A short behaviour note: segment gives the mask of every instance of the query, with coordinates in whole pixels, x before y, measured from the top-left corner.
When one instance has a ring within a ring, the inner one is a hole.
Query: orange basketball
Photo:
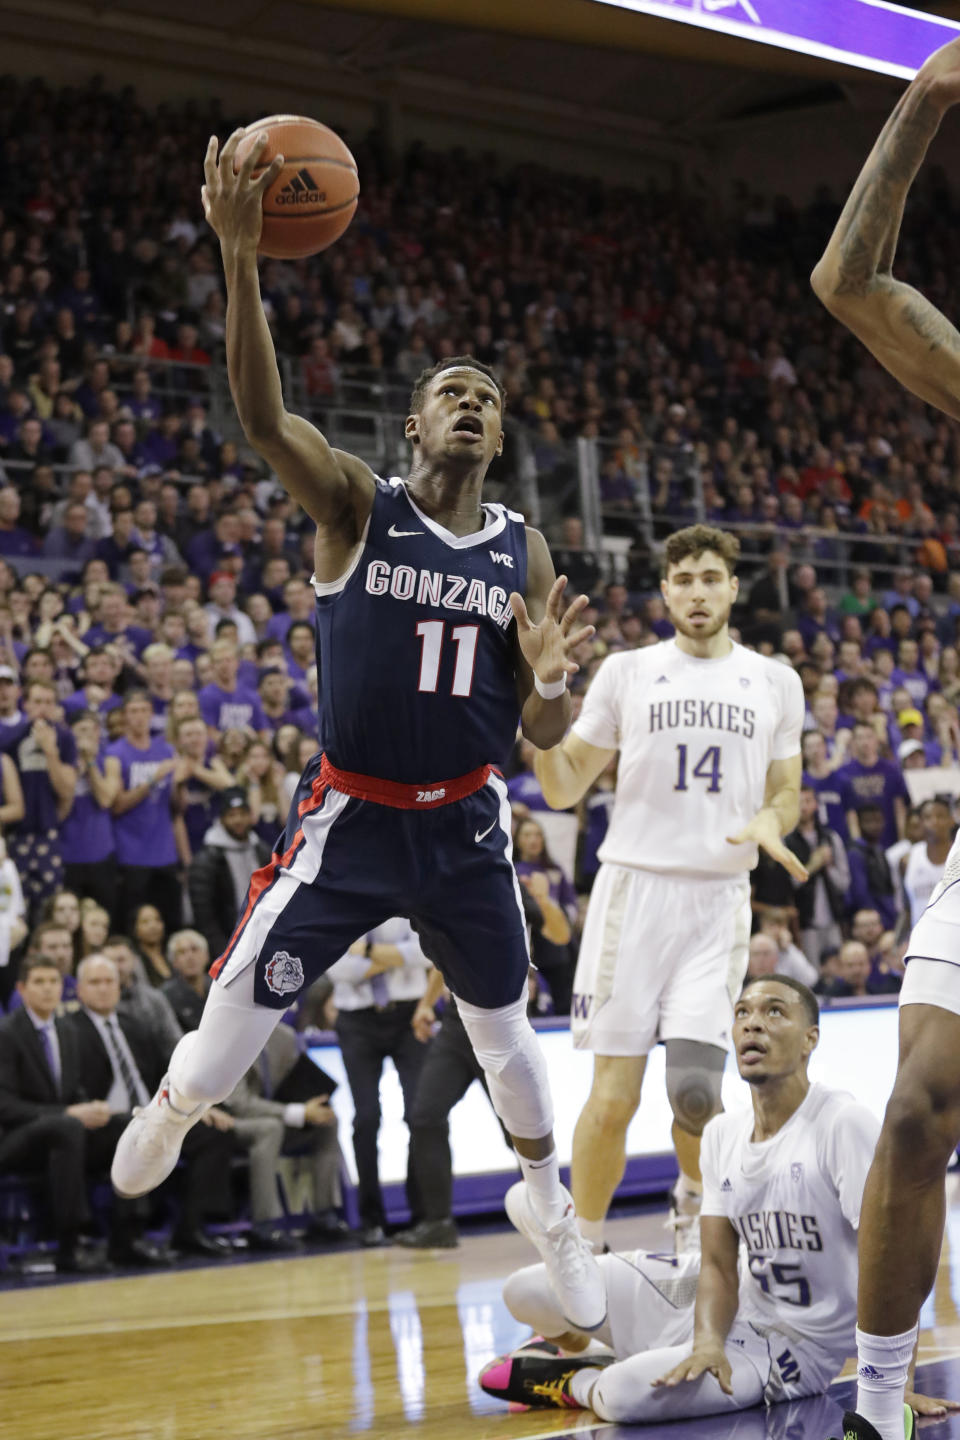
[[[293,115],[274,115],[247,126],[235,153],[234,169],[238,171],[261,131],[268,136],[253,176],[258,177],[278,153],[284,155],[284,167],[263,196],[264,223],[258,252],[271,258],[290,259],[307,257],[326,249],[344,233],[353,217],[358,203],[359,187],[356,162],[347,146],[330,128],[310,118]]]

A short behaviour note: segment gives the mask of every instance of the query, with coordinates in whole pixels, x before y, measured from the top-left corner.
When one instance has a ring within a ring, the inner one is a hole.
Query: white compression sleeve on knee
[[[526,992],[515,1003],[495,1010],[487,1010],[456,1000],[457,1007],[477,1059],[485,1072],[493,1105],[510,1134],[522,1139],[537,1139],[549,1134],[553,1126],[553,1111],[548,1084],[546,1064],[538,1041],[526,1014]]]
[[[225,1099],[256,1060],[282,1015],[282,1011],[256,1005],[253,998],[254,966],[250,966],[227,987],[216,982],[210,988],[198,1030],[184,1036],[174,1050],[169,1067],[172,1098],[178,1109],[192,1110],[197,1104],[216,1104]]]

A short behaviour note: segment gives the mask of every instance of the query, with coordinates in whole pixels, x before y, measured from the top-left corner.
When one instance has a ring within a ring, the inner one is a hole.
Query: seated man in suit
[[[290,1242],[275,1226],[283,1214],[277,1184],[277,1163],[281,1155],[309,1155],[313,1179],[313,1210],[308,1219],[308,1235],[330,1241],[343,1238],[349,1230],[337,1211],[341,1203],[340,1174],[342,1161],[337,1133],[337,1121],[326,1094],[315,1094],[302,1101],[285,1101],[275,1096],[298,1062],[299,1052],[296,1037],[290,1026],[282,1024],[275,1028],[258,1060],[223,1104],[234,1118],[234,1134],[249,1152],[252,1228],[248,1239],[252,1249],[289,1249]]]
[[[77,973],[77,996],[81,1008],[68,1019],[76,1038],[80,1081],[86,1093],[104,1101],[120,1132],[124,1128],[134,1106],[146,1106],[164,1074],[168,1058],[155,1037],[126,1015],[117,1013],[121,994],[117,964],[100,953],[81,960]],[[180,1196],[180,1216],[171,1241],[177,1250],[213,1258],[227,1258],[233,1253],[228,1241],[209,1236],[202,1230],[201,1218],[208,1213],[228,1214],[232,1207],[229,1160],[235,1146],[228,1132],[231,1121],[220,1112],[210,1111],[204,1119],[212,1116],[211,1123],[194,1127],[182,1152],[185,1167]]]
[[[107,1170],[128,1116],[112,1113],[104,1099],[89,1100],[81,1074],[78,1039],[70,1018],[57,1018],[64,983],[56,962],[40,955],[26,959],[17,988],[22,1005],[0,1023],[0,1172],[42,1172],[46,1182],[47,1201],[58,1246],[56,1269],[63,1273],[86,1273],[104,1268],[102,1260],[78,1248],[79,1235],[90,1219],[86,1176]],[[114,1201],[108,1254],[118,1264],[140,1266],[167,1263],[167,1257],[139,1237],[138,1201]]]

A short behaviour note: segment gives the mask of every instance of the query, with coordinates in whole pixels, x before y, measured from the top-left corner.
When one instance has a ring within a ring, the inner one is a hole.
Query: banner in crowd
[[[959,23],[878,0],[595,0],[600,3],[653,16],[670,19],[808,55],[815,56],[909,80],[933,51],[960,33]]]

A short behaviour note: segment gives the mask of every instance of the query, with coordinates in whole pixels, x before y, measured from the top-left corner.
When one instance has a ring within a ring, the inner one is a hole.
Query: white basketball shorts
[[[571,1026],[575,1046],[608,1056],[643,1056],[660,1040],[683,1038],[728,1049],[733,1005],[746,975],[751,918],[749,884],[746,876],[708,878],[670,875],[605,863],[599,870],[590,899],[575,976]]]
[[[953,881],[932,899],[912,930],[905,957],[908,962],[900,995],[900,1005],[917,1004],[934,1005],[960,1015],[960,881]]]

